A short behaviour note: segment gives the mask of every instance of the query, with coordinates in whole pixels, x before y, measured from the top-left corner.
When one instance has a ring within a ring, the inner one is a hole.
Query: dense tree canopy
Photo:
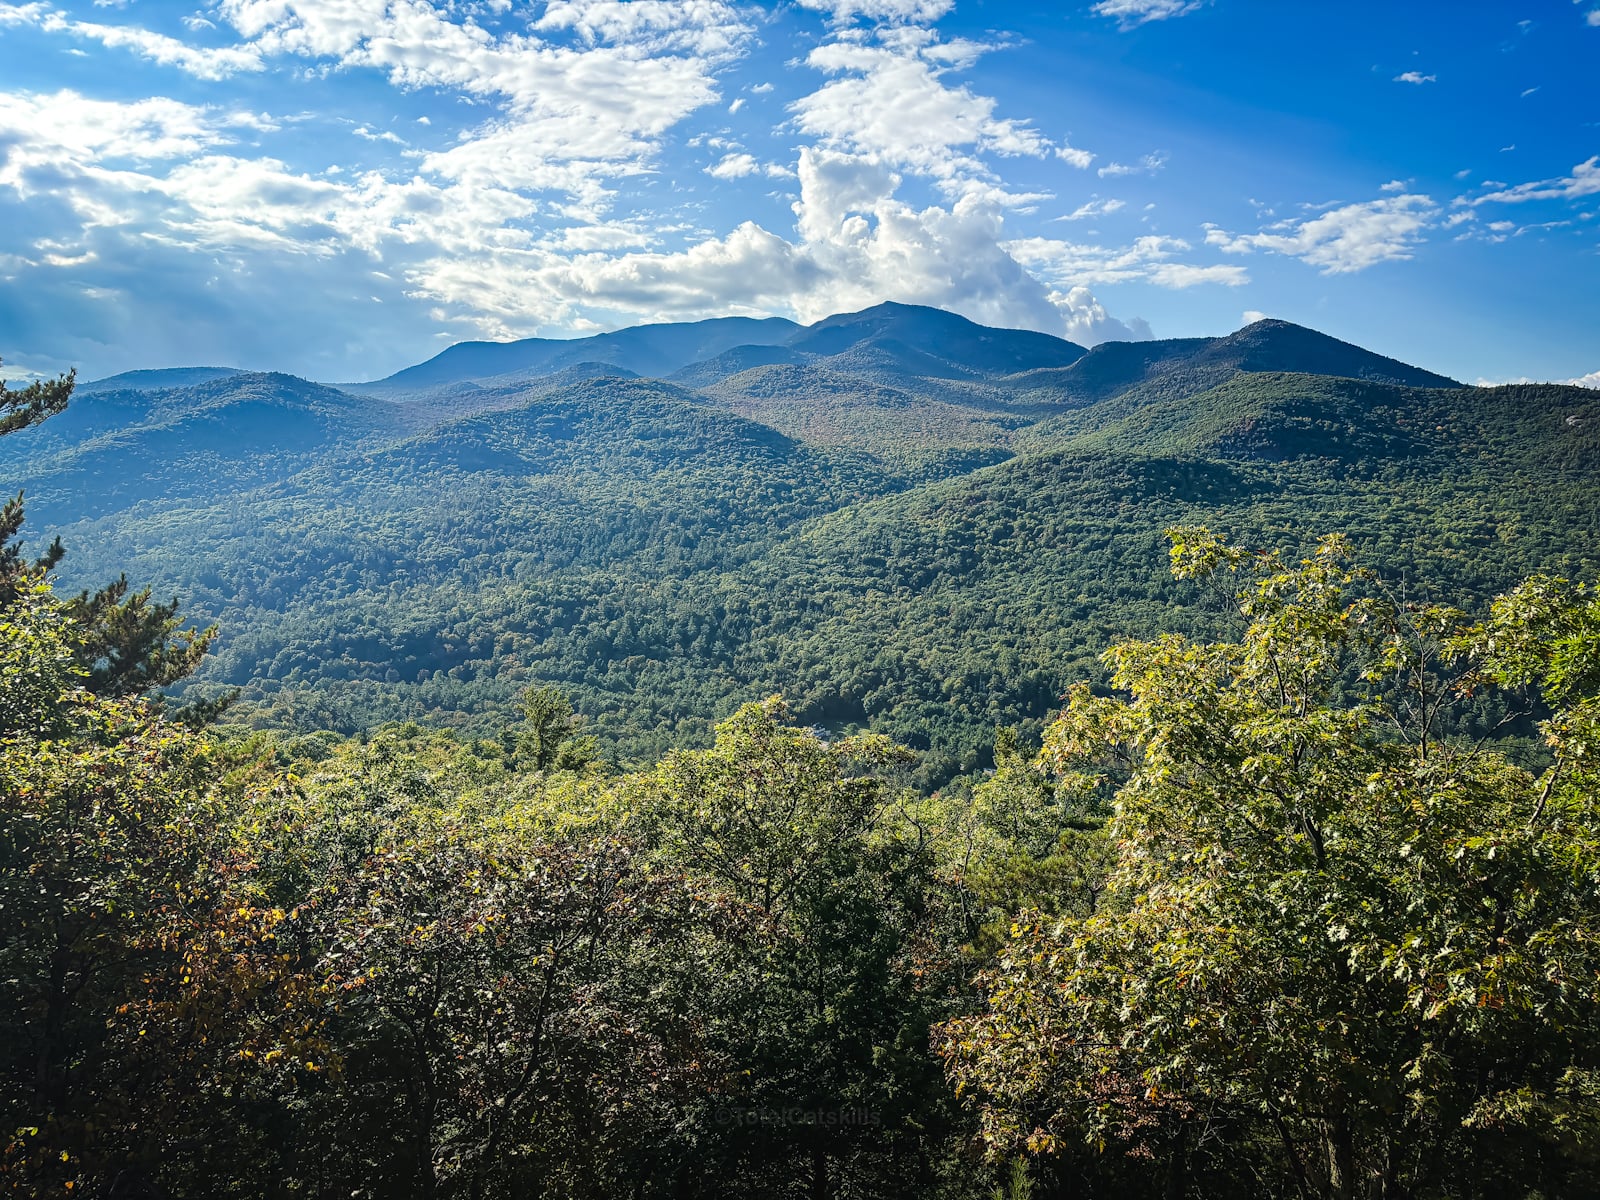
[[[236,546],[249,589],[322,588],[329,570],[385,602],[322,609],[316,636],[276,648],[285,670],[406,673],[440,701],[466,694],[493,663],[515,709],[484,703],[465,731],[353,719],[329,730],[315,706],[273,729],[213,725],[153,693],[193,671],[214,639],[125,582],[64,599],[50,581],[61,550],[22,554],[20,498],[0,518],[0,1178],[13,1194],[130,1197],[938,1198],[1587,1196],[1600,1163],[1600,595],[1538,574],[1468,616],[1524,556],[1585,561],[1572,517],[1593,509],[1579,446],[1527,437],[1517,412],[1459,431],[1433,421],[1436,394],[1344,380],[1313,388],[1223,375],[1198,417],[1171,371],[1136,405],[1061,416],[1052,448],[979,477],[883,498],[908,485],[639,384],[630,410],[601,387],[452,437],[405,441],[357,482],[365,544],[326,524],[281,563]],[[1345,537],[1279,553],[1246,552],[1196,527],[1174,532],[1171,579],[1156,578],[1143,519],[1218,509],[1295,546],[1299,505],[1312,493],[1433,582],[1461,582],[1458,610],[1357,565]],[[454,543],[408,547],[396,464],[434,481],[501,480],[446,513]],[[3,397],[3,432],[37,423],[65,404],[72,377]],[[1488,460],[1551,473],[1539,498],[1498,495],[1481,467]],[[486,495],[547,501],[485,531],[462,516]],[[449,595],[400,574],[444,561],[464,575]],[[301,384],[318,420],[359,402]],[[1382,516],[1443,535],[1408,550]],[[842,494],[874,486],[878,502],[828,517]],[[753,690],[774,676],[793,684],[791,701]],[[804,531],[782,545],[761,531],[774,522]],[[1335,459],[1366,489],[1327,482]],[[260,378],[231,398],[278,397]],[[1050,725],[1034,719],[1077,679]],[[195,432],[190,466],[215,451]]]
[[[985,1138],[995,1149],[1130,1158],[1166,1175],[1175,1194],[1460,1195],[1576,1194],[1594,1177],[1600,1058],[1600,818],[1593,774],[1600,603],[1583,589],[1536,578],[1497,601],[1487,621],[1472,625],[1456,610],[1395,602],[1346,561],[1346,543],[1333,537],[1300,566],[1241,552],[1202,532],[1178,533],[1172,555],[1179,575],[1243,578],[1236,597],[1245,628],[1240,641],[1200,644],[1177,636],[1119,646],[1109,653],[1113,695],[1078,688],[1046,737],[1043,757],[1065,790],[1088,795],[1115,787],[1110,832],[1116,850],[1104,900],[1092,916],[1023,914],[984,980],[986,1011],[948,1024],[940,1044],[959,1087],[980,1100]],[[1552,762],[1536,776],[1485,744],[1441,736],[1446,709],[1489,687],[1511,688],[1540,704]]]

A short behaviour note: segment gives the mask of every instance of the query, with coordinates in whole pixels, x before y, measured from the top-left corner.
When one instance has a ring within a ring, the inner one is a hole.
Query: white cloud
[[[1079,169],[1087,169],[1093,162],[1095,155],[1063,142],[1055,147],[1055,155],[1062,160]]]
[[[351,131],[354,135],[365,140],[374,141],[383,141],[402,146],[407,144],[404,140],[391,131],[383,131],[375,132],[364,126],[357,126]]]
[[[1416,85],[1431,83],[1437,81],[1437,75],[1423,74],[1414,70],[1405,72],[1394,77],[1392,81]]]
[[[938,179],[953,191],[962,191],[970,181],[991,180],[992,174],[977,155],[1044,157],[1056,147],[1025,121],[999,117],[996,100],[945,80],[953,65],[968,65],[987,48],[971,42],[945,43],[924,29],[890,31],[872,43],[856,39],[830,41],[810,52],[807,63],[831,77],[820,88],[790,105],[796,127],[826,148],[875,157],[891,165]]]
[[[1078,286],[1049,294],[1051,301],[1063,314],[1067,339],[1089,346],[1108,341],[1124,341],[1147,340],[1153,336],[1148,322],[1136,317],[1124,321],[1110,315],[1102,304],[1086,287]]]
[[[859,18],[871,21],[907,24],[912,23],[931,23],[946,15],[954,6],[954,0],[799,0],[802,7],[823,12],[835,23],[846,24]]]
[[[1396,179],[1383,184],[1379,187],[1379,191],[1388,193],[1405,191],[1407,185],[1405,181]]]
[[[716,0],[682,4],[659,0],[554,0],[534,27],[543,32],[574,32],[584,44],[566,47],[515,32],[496,36],[474,23],[450,21],[448,12],[417,0],[221,0],[217,10],[261,53],[332,59],[345,68],[364,67],[383,71],[398,88],[437,87],[504,101],[513,113],[596,124],[604,141],[618,132],[659,132],[715,97],[710,69],[735,55],[753,34],[748,20],[733,5]]]
[[[1600,390],[1600,369],[1586,375],[1566,381],[1572,385],[1591,389]],[[1600,21],[1593,21],[1594,24],[1600,24]]]
[[[1074,221],[1092,218],[1113,213],[1125,207],[1125,202],[1119,199],[1108,199],[1104,200],[1091,200],[1081,205],[1071,213],[1055,218],[1056,221]]]
[[[1600,194],[1600,156],[1594,156],[1576,165],[1569,176],[1527,183],[1478,197],[1473,203],[1519,203],[1528,201],[1552,199],[1571,199]]]
[[[1005,244],[1009,252],[1043,280],[1063,287],[1072,284],[1115,284],[1140,281],[1179,290],[1207,282],[1233,286],[1249,282],[1245,269],[1234,265],[1202,265],[1172,261],[1174,255],[1188,252],[1193,247],[1182,239],[1153,235],[1139,237],[1129,246],[1109,248],[1038,237],[1014,240]]]
[[[0,25],[31,25],[49,33],[59,33],[98,42],[109,48],[128,50],[157,64],[174,67],[198,78],[216,81],[243,72],[256,72],[264,69],[260,55],[251,47],[206,48],[193,46],[174,38],[135,26],[123,26],[73,20],[65,13],[38,3],[17,5],[0,3]]]
[[[1228,253],[1246,253],[1259,249],[1290,256],[1320,268],[1324,274],[1352,273],[1383,262],[1410,259],[1422,236],[1438,216],[1437,206],[1425,195],[1404,194],[1383,199],[1339,206],[1308,219],[1280,221],[1253,235],[1235,235],[1212,225],[1207,227],[1206,242]]]
[[[726,154],[718,163],[704,169],[706,174],[721,180],[732,180],[759,174],[772,178],[792,177],[794,173],[788,169],[775,164],[761,164],[751,154],[739,152]]]
[[[53,169],[69,172],[91,168],[107,171],[106,163],[132,164],[189,157],[232,139],[221,126],[226,122],[210,110],[164,98],[152,98],[125,104],[91,99],[73,91],[63,90],[52,94],[0,93],[0,143],[7,151],[0,163],[0,183],[31,195],[35,173]]]
[[[1245,310],[1241,316],[1241,328],[1258,322],[1262,320],[1268,319],[1268,315],[1258,310]]]
[[[806,61],[825,78],[789,108],[788,132],[798,136],[798,174],[705,129],[682,141],[722,155],[705,172],[720,181],[796,178],[793,230],[775,232],[748,221],[723,234],[688,233],[705,216],[689,204],[674,218],[657,202],[650,221],[624,212],[626,180],[680,188],[690,181],[658,171],[661,156],[686,116],[722,103],[718,76],[755,38],[751,9],[717,0],[556,0],[531,24],[476,24],[494,4],[437,6],[415,0],[221,0],[204,12],[235,31],[247,61],[296,72],[376,73],[401,90],[430,89],[469,103],[472,125],[373,168],[287,161],[290,144],[272,141],[302,119],[153,98],[124,104],[67,93],[0,96],[0,210],[22,287],[76,320],[84,340],[55,339],[68,353],[81,344],[167,345],[155,327],[220,329],[233,303],[263,306],[294,295],[300,356],[292,362],[265,349],[259,363],[303,370],[362,351],[362,337],[403,338],[404,354],[445,325],[476,336],[507,337],[735,312],[784,313],[806,320],[888,299],[945,306],[987,323],[1035,328],[1085,341],[1149,335],[1143,321],[1112,317],[1089,288],[1122,276],[1172,287],[1243,281],[1243,268],[1188,262],[1185,243],[1156,237],[1121,249],[1060,246],[1034,274],[1010,251],[1014,214],[1052,197],[1007,188],[995,164],[1017,156],[1087,167],[1093,156],[1000,112],[996,101],[952,77],[994,47],[965,39],[944,40],[925,26],[950,8],[944,0],[873,0],[817,5],[837,23]],[[405,145],[398,132],[353,120],[336,126],[368,141]],[[353,305],[386,304],[382,333],[360,329]],[[43,6],[0,5],[0,21],[40,23]],[[1123,202],[1091,199],[1072,218],[1111,214]],[[115,274],[96,284],[89,268],[115,263]]]
[[[454,270],[454,263],[442,263],[425,281],[430,295],[444,303],[474,303],[490,326],[499,318],[508,334],[528,326],[530,295],[546,303],[546,321],[566,319],[575,303],[591,313],[620,313],[635,319],[688,319],[719,314],[784,312],[806,321],[890,299],[946,307],[988,324],[1032,328],[1089,341],[1148,335],[1143,323],[1116,321],[1081,283],[1052,289],[1030,274],[1003,246],[1001,213],[971,197],[961,197],[948,207],[915,208],[896,197],[900,179],[888,165],[871,157],[807,148],[800,151],[795,240],[789,240],[747,221],[725,237],[706,239],[683,250],[585,255],[564,259],[515,251],[494,255],[493,269]]]
[[[1101,16],[1118,19],[1121,29],[1128,30],[1145,23],[1183,16],[1196,11],[1205,5],[1206,0],[1101,0],[1092,6],[1092,11]]]
[[[744,177],[756,173],[760,168],[755,158],[747,153],[729,153],[717,163],[705,169],[705,173],[719,179],[729,180]]]
[[[1144,156],[1138,164],[1130,165],[1117,162],[1112,162],[1098,169],[1097,174],[1103,178],[1156,173],[1163,169],[1167,161],[1166,153],[1158,151]]]

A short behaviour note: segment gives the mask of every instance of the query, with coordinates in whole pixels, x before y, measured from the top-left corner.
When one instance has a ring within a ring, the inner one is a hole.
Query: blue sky
[[[12,379],[76,366],[88,378],[139,367],[218,365],[273,368],[331,381],[378,377],[469,337],[567,336],[646,321],[770,313],[807,320],[889,299],[939,305],[988,323],[1042,329],[1082,341],[1227,333],[1258,314],[1283,317],[1468,381],[1600,377],[1600,0],[1411,4],[1177,0],[806,0],[761,4],[703,0],[217,0],[197,5],[141,0],[0,0],[0,354]]]

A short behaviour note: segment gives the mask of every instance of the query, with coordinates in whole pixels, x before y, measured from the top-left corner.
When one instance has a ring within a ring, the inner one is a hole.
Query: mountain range
[[[189,690],[245,689],[240,721],[349,730],[410,716],[492,733],[517,690],[539,680],[562,685],[619,762],[699,739],[741,699],[783,691],[806,718],[831,728],[878,727],[923,750],[928,783],[980,765],[997,723],[1037,727],[1070,680],[1097,675],[1096,652],[1117,636],[1206,627],[1211,611],[1166,575],[1162,529],[1203,521],[1243,542],[1298,547],[1318,533],[1340,531],[1408,586],[1485,597],[1533,569],[1592,576],[1600,563],[1599,392],[1549,384],[1477,389],[1283,321],[1260,321],[1225,337],[1080,346],[1041,333],[988,328],[936,309],[888,304],[806,325],[744,318],[645,326],[566,341],[464,343],[383,380],[332,387],[287,376],[204,367],[136,372],[82,385],[67,413],[0,443],[0,472],[27,493],[31,533],[67,541],[66,583],[85,587],[121,570],[179,597],[191,617],[223,624],[217,651]]]

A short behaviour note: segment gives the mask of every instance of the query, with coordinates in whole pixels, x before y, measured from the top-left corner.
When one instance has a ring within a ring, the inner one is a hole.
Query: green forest
[[[249,375],[76,392],[72,376],[0,393],[1,462],[28,490],[0,511],[0,1177],[15,1196],[635,1198],[1587,1197],[1600,1173],[1600,568],[1596,393],[1569,387],[1466,388],[1280,322],[1184,343],[1006,345],[888,306],[777,349],[715,355],[655,379],[577,369],[529,378],[435,379],[421,395]]]

